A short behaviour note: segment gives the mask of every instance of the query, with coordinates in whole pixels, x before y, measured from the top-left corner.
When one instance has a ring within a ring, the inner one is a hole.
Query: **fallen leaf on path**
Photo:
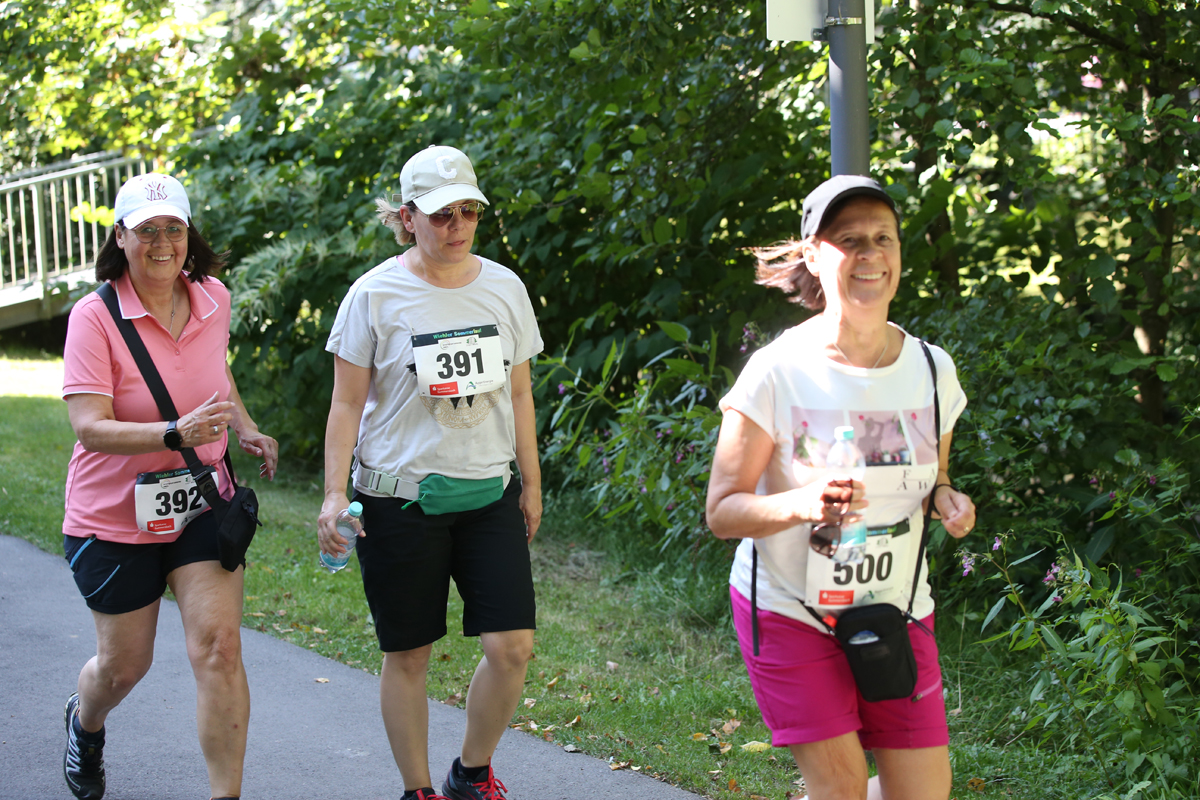
[[[736,779],[730,779],[727,787],[728,791],[735,792],[740,792],[741,790],[737,783]]]
[[[628,760],[623,762],[613,762],[609,764],[610,770],[616,771],[622,769],[627,768],[632,764]]]
[[[572,744],[568,744],[563,747],[564,752],[571,753],[578,753],[583,751],[576,746]]]
[[[462,701],[462,693],[455,692],[447,697],[443,702],[448,705],[453,706],[457,705],[458,703]]]
[[[736,719],[731,719],[722,726],[722,731],[726,734],[732,734],[741,725],[741,721]]]
[[[771,745],[767,743],[755,740],[741,745],[741,749],[750,752],[762,752],[771,750]]]
[[[614,672],[618,670],[619,666],[618,662],[610,661],[606,661],[606,667],[609,672]]]
[[[696,741],[702,741],[707,739],[708,735],[701,732],[692,734],[691,738]]]
[[[986,787],[986,782],[978,777],[974,777],[967,781],[967,788],[977,792],[983,792]]]
[[[523,705],[527,708],[532,708],[536,705],[537,701],[535,698],[524,698]]]
[[[576,725],[581,722],[581,715],[577,715],[576,717],[566,724],[566,727],[572,727]]]
[[[261,618],[266,616],[266,614],[261,612],[250,612],[246,615],[253,617],[257,617]]]
[[[325,634],[329,631],[314,626],[311,631],[316,634]]]
[[[551,689],[555,688],[559,681],[559,677],[557,676],[545,685],[547,689]]]
[[[326,678],[320,677],[322,678],[317,678],[316,677],[315,682],[325,684],[330,682],[328,678]]]
[[[452,657],[450,653],[443,653],[438,656],[440,661],[446,662],[452,660]]]

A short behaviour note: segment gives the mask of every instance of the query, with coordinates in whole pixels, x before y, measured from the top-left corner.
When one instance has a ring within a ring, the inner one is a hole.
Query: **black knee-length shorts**
[[[425,646],[443,637],[447,633],[446,618],[450,578],[464,601],[463,635],[536,628],[536,607],[524,517],[518,505],[522,484],[514,475],[500,500],[475,511],[427,516],[418,504],[399,498],[379,498],[357,493],[354,499],[362,504],[365,535],[357,544],[360,569],[380,648],[385,652],[405,651]]]

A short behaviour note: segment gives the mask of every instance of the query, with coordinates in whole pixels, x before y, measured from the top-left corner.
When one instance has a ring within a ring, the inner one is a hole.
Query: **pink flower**
[[[1000,537],[996,536],[994,542],[992,549],[994,551],[1000,549],[1001,545]]]
[[[1156,485],[1157,481],[1156,477],[1152,475],[1153,476],[1149,476],[1148,481],[1150,485]]]
[[[561,395],[567,391],[567,387],[562,383],[558,383],[558,394]]]
[[[1086,88],[1097,89],[1102,89],[1104,84],[1102,78],[1089,71],[1081,77],[1081,85]]]

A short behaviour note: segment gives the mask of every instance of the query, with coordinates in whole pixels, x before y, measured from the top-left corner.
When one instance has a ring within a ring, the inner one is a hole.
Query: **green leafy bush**
[[[1001,595],[982,622],[984,631],[1009,605],[1017,612],[1006,630],[982,641],[1004,640],[1013,652],[1030,651],[1032,687],[1025,704],[1014,709],[1013,716],[1026,722],[1025,729],[1042,728],[1043,738],[1087,753],[1121,794],[1153,788],[1168,797],[1193,786],[1192,770],[1200,755],[1200,710],[1196,672],[1195,619],[1184,614],[1161,593],[1172,582],[1158,571],[1103,569],[1063,545],[1037,588],[1019,582],[1014,568],[1045,552],[1040,549],[1009,563],[1007,550],[1018,539],[1012,534],[1002,534],[985,552],[961,551],[964,576],[978,569],[988,582],[1002,582]],[[1200,542],[1181,542],[1170,555],[1194,561],[1200,553]]]

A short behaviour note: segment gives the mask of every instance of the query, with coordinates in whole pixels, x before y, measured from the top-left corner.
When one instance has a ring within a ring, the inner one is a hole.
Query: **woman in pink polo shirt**
[[[262,459],[261,474],[273,479],[277,461],[277,441],[259,432],[241,401],[226,359],[231,312],[229,291],[209,273],[225,264],[190,222],[190,204],[183,186],[173,177],[151,173],[130,179],[117,194],[116,223],[96,260],[96,276],[114,287],[123,318],[132,321],[178,410],[189,409],[177,420],[164,420],[106,304],[96,293],[86,296],[71,311],[64,355],[64,396],[78,440],[69,467],[65,493],[64,552],[95,621],[98,653],[85,664],[66,708],[67,744],[63,772],[70,791],[81,800],[100,800],[106,787],[102,756],[105,719],[150,669],[161,596],[168,585],[178,602],[196,681],[199,735],[213,798],[237,798],[240,794],[250,696],[241,657],[243,567],[229,573],[218,563],[217,525],[189,475],[163,476],[186,466],[179,450],[193,447],[202,462],[216,467],[221,494],[229,498],[233,489],[223,458],[231,428],[244,451]],[[162,497],[187,499],[176,504]]]

